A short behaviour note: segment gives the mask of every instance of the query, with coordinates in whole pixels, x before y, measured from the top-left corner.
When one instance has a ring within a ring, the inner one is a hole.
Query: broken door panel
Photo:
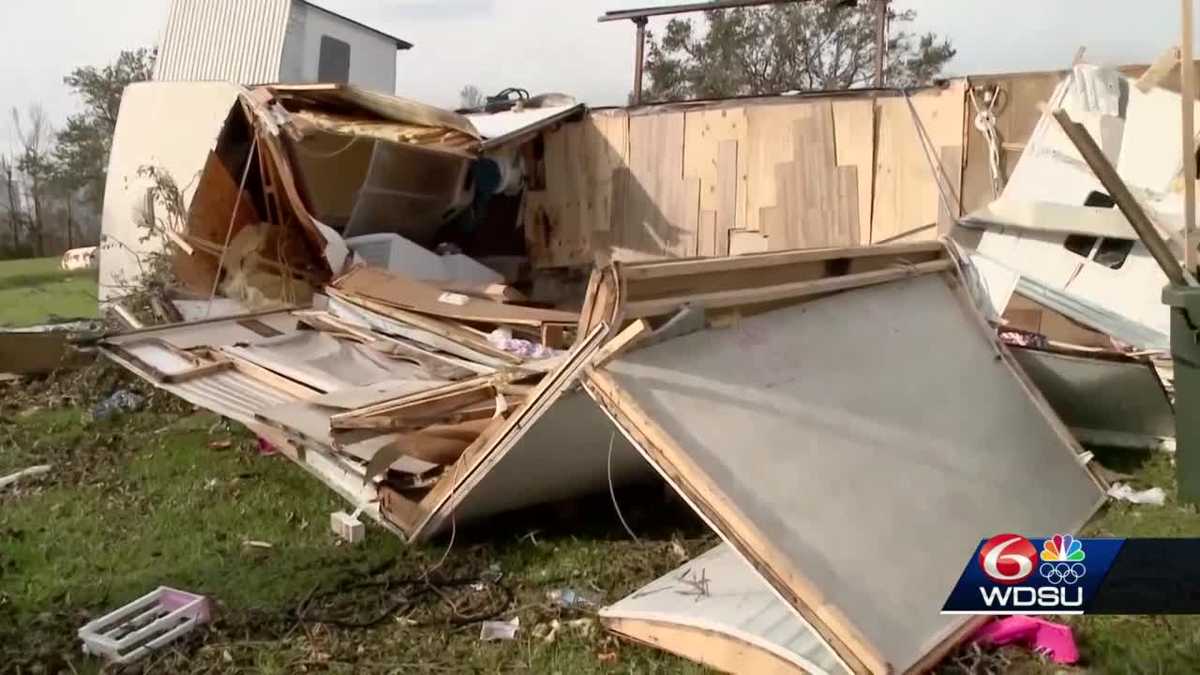
[[[1070,532],[1082,525],[1104,499],[1100,484],[1079,464],[1078,446],[1041,398],[1023,379],[950,275],[930,275],[851,291],[740,320],[728,329],[709,329],[631,353],[588,377],[587,388],[614,416],[665,476],[831,645],[853,670],[875,672],[920,668],[952,646],[972,626],[961,618],[940,615],[941,603],[962,572],[962,559],[984,538],[999,532]]]

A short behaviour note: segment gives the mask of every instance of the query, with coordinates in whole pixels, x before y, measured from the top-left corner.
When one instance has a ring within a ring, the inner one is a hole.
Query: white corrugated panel
[[[155,80],[225,80],[243,84],[275,82],[279,80],[282,55],[292,0],[173,0],[155,69]]]
[[[816,632],[773,592],[770,586],[727,544],[723,543],[613,604],[600,610],[601,620],[626,620],[621,628],[640,633],[639,623],[648,626],[660,624],[696,629],[699,634],[717,633],[729,637],[748,648],[761,650],[791,663],[801,672],[831,674],[849,672]],[[681,646],[664,640],[656,646],[671,651],[678,651]],[[644,634],[630,636],[645,640]]]

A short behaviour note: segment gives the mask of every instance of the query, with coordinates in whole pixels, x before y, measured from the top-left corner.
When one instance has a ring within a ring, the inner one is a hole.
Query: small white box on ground
[[[342,511],[331,513],[331,528],[338,537],[352,544],[360,543],[365,537],[365,525],[359,521],[353,516]]]

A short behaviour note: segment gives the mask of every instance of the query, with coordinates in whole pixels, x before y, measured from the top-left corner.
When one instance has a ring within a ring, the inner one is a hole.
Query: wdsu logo
[[[1094,593],[1099,580],[1089,574],[1085,543],[1069,534],[1059,534],[1043,539],[1031,539],[1015,534],[1001,534],[982,541],[965,568],[943,609],[944,613],[967,614],[1082,614],[1088,598]]]
[[[991,609],[1047,607],[1081,611],[1083,604],[1083,589],[1076,584],[1087,574],[1083,562],[1086,556],[1081,543],[1070,535],[1058,535],[1043,541],[1040,553],[1029,540],[1019,535],[1006,534],[993,537],[984,544],[978,555],[978,563],[985,576],[995,584],[988,586],[980,586],[979,590],[984,606]],[[1035,572],[1041,578],[1036,585],[1027,584]]]

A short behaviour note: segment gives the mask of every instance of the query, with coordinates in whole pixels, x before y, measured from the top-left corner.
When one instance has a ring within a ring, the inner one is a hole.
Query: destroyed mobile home
[[[980,627],[981,619],[941,614],[941,601],[983,531],[1071,532],[1082,526],[1107,499],[1079,441],[1159,449],[1174,446],[1173,410],[1160,376],[1166,309],[1150,301],[1166,281],[1120,212],[1095,205],[1098,192],[1052,123],[1013,91],[1036,91],[1094,131],[1122,178],[1148,192],[1157,222],[1175,228],[1181,159],[1145,146],[1155,99],[1180,100],[1162,87],[1144,93],[1121,72],[1081,65],[1069,74],[955,81],[936,89],[727,101],[591,111],[574,104],[466,116],[342,85],[270,86],[246,90],[219,84],[161,83],[133,86],[123,102],[109,183],[138,174],[137,121],[189,100],[203,133],[161,164],[200,172],[183,190],[184,217],[143,246],[167,251],[179,286],[175,304],[193,320],[110,335],[99,344],[104,355],[165,391],[246,426],[377,522],[408,541],[420,541],[493,514],[656,478],[667,482],[724,541],[715,549],[599,613],[613,633],[730,671],[885,672],[927,670]],[[105,207],[105,231],[115,241],[135,226],[129,212],[161,209],[137,180],[124,180]],[[108,243],[101,247],[101,276],[113,301],[135,273],[136,246]],[[996,125],[1029,138],[1017,161],[1003,160]],[[715,591],[687,597],[701,569]],[[1058,179],[1080,187],[1074,192],[1036,192]],[[898,556],[882,569],[872,561],[880,548]],[[1130,293],[1115,300],[1103,285],[1128,284]],[[1008,486],[1020,483],[1029,498],[1012,499]],[[1063,278],[1046,276],[1055,265],[1074,270]],[[911,547],[915,532],[939,532]],[[992,132],[974,121],[986,109]]]

